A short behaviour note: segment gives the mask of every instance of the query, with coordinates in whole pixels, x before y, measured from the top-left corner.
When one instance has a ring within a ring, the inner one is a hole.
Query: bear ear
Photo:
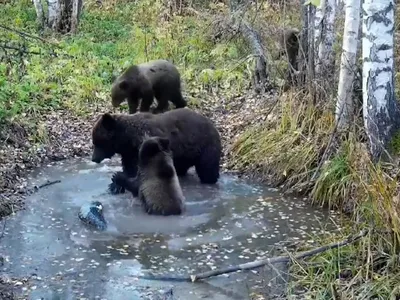
[[[122,90],[127,90],[128,88],[128,82],[125,80],[121,81],[119,84],[119,88]]]
[[[163,151],[164,150],[168,150],[170,146],[170,142],[168,138],[160,137],[159,139],[159,143]]]
[[[113,130],[115,128],[116,122],[115,118],[109,113],[105,113],[102,117],[102,125],[108,130]]]

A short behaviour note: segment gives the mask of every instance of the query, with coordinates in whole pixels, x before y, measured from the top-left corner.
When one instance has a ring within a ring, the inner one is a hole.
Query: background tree
[[[321,0],[319,4],[316,8],[315,23],[315,39],[316,61],[315,65],[316,67],[316,73],[318,76],[324,72],[326,74],[333,75],[334,67],[334,59],[333,46],[335,35],[334,29],[335,29],[334,23],[335,23],[336,4],[336,0]]]
[[[362,45],[363,67],[363,112],[365,129],[368,137],[371,155],[375,159],[379,158],[393,134],[398,127],[399,114],[394,92],[394,53],[393,49],[394,41],[394,4],[393,0],[364,0],[363,9],[363,36]]]
[[[338,129],[342,130],[346,127],[349,126],[354,116],[354,111],[352,87],[356,70],[356,66],[355,66],[357,54],[359,36],[360,14],[361,3],[360,0],[346,0],[345,15],[345,22],[343,40],[340,69],[337,104],[336,107],[336,122],[338,122]]]
[[[64,33],[69,32],[76,33],[79,22],[79,18],[82,10],[83,0],[47,0],[47,13],[46,15],[44,7],[42,0],[33,0],[37,16],[37,20],[38,26],[42,29],[46,26],[52,30]]]

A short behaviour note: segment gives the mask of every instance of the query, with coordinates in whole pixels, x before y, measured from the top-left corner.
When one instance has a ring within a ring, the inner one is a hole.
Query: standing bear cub
[[[176,108],[182,108],[186,106],[186,102],[181,93],[181,82],[180,73],[174,65],[166,60],[155,60],[149,62],[131,66],[126,69],[114,82],[111,91],[112,103],[113,107],[117,107],[127,98],[129,109],[129,113],[132,114],[136,112],[139,104],[139,100],[142,99],[140,107],[140,112],[148,112],[153,102],[154,97],[156,97],[158,104],[153,113],[160,113],[166,111],[169,105],[168,100],[175,104]]]
[[[209,184],[215,184],[219,178],[220,160],[222,147],[219,133],[212,122],[207,118],[187,108],[180,108],[160,114],[143,113],[129,114],[113,114],[105,113],[98,120],[94,126],[92,133],[92,137],[94,148],[91,161],[98,163],[119,153],[124,174],[129,177],[136,177],[138,165],[138,152],[146,134],[150,136],[159,136],[169,139],[172,152],[174,166],[178,176],[185,175],[190,167],[195,166],[196,172],[202,183]],[[111,194],[124,193],[124,187],[114,182],[109,187]]]
[[[138,171],[136,178],[129,178],[123,173],[114,174],[113,181],[119,183],[123,186],[135,196],[139,195],[139,199],[148,214],[165,215],[178,215],[182,213],[184,209],[184,197],[181,188],[173,163],[169,139],[158,137],[146,137],[139,150]]]

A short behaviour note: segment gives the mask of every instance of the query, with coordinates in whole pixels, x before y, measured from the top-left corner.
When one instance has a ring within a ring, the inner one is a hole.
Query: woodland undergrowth
[[[46,143],[46,133],[41,130],[41,117],[56,111],[66,111],[82,118],[95,108],[111,112],[109,93],[113,77],[129,64],[161,58],[173,61],[182,73],[185,95],[191,107],[207,107],[212,102],[246,93],[250,80],[253,61],[244,42],[236,34],[218,35],[218,30],[224,31],[224,20],[229,8],[219,2],[204,4],[180,15],[166,9],[161,0],[129,1],[105,0],[99,8],[95,1],[87,1],[78,32],[75,36],[60,36],[43,31],[38,39],[33,5],[27,0],[19,0],[0,5],[1,24],[8,28],[0,27],[0,44],[7,43],[11,48],[1,52],[0,71],[0,125],[21,124],[30,131],[28,137],[34,143]],[[370,161],[361,127],[356,125],[351,133],[333,138],[334,150],[321,165],[321,161],[335,131],[333,110],[334,97],[324,100],[326,105],[315,106],[307,93],[293,88],[281,94],[271,112],[272,117],[246,128],[230,146],[228,161],[230,167],[258,177],[287,191],[301,193],[309,197],[313,203],[345,211],[354,222],[342,231],[343,236],[366,227],[373,229],[367,238],[357,244],[326,252],[306,261],[294,263],[290,271],[294,279],[287,294],[297,293],[301,289],[310,299],[369,299],[387,299],[400,295],[399,285],[400,273],[398,255],[400,227],[399,218],[399,203],[398,168],[396,163],[382,163],[374,164]],[[248,17],[259,31],[270,56],[269,72],[273,81],[279,85],[286,65],[284,61],[274,61],[274,29],[283,26],[300,26],[299,7],[278,7],[269,5],[267,1],[261,3],[255,11],[250,11]],[[392,141],[391,154],[395,161],[400,151],[400,135]],[[317,241],[322,244],[342,238],[333,234]]]
[[[352,129],[344,135],[336,132],[334,115],[335,87],[325,95],[329,96],[318,100],[320,105],[315,105],[308,93],[299,91],[294,88],[280,95],[276,106],[271,113],[278,116],[247,129],[232,145],[229,160],[231,168],[247,172],[268,183],[280,187],[284,192],[304,195],[315,204],[344,212],[352,221],[338,234],[316,238],[319,244],[326,244],[366,228],[371,228],[370,234],[361,242],[318,255],[307,261],[295,261],[289,272],[294,276],[286,295],[302,294],[302,299],[397,299],[400,295],[399,247],[400,229],[399,160],[400,148],[399,135],[394,137],[390,146],[389,160],[373,163],[369,156],[361,117],[355,121]],[[400,54],[398,49],[394,59],[399,62]],[[400,76],[396,76],[398,87]],[[335,49],[340,49],[340,45],[336,45]]]

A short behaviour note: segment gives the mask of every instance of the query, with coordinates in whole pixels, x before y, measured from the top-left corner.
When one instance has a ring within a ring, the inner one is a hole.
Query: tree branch
[[[165,281],[180,281],[193,282],[211,277],[234,272],[241,270],[249,270],[264,266],[270,264],[280,263],[284,262],[288,263],[292,260],[296,260],[301,259],[319,254],[326,251],[339,248],[355,242],[367,235],[370,230],[364,229],[354,236],[350,236],[340,242],[336,242],[316,248],[307,251],[301,252],[295,255],[290,255],[280,256],[259,260],[242,264],[205,272],[182,277],[172,277],[160,276],[160,277],[152,275],[144,276],[139,276],[140,279],[145,279]]]
[[[0,24],[0,28],[16,33],[20,35],[21,36],[30,38],[39,40],[45,43],[52,43],[38,36],[32,35],[25,32],[21,31],[18,30],[7,26],[2,24]]]

